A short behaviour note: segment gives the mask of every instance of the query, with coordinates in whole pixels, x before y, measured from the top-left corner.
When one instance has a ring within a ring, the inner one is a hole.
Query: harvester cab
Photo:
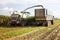
[[[14,14],[16,13],[14,12],[18,13],[17,12],[18,11],[13,12],[13,14],[11,14],[11,25],[17,25],[15,24],[20,25],[21,20],[21,16],[18,14]]]

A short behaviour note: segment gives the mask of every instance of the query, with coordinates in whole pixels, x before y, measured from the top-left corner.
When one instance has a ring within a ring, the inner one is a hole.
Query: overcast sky
[[[10,15],[10,11],[16,10],[21,11],[28,7],[36,5],[43,5],[43,6],[51,11],[52,14],[53,12],[52,16],[53,15],[58,18],[60,18],[60,0],[0,0],[0,14],[3,15]],[[32,11],[33,11],[33,10],[32,9]]]

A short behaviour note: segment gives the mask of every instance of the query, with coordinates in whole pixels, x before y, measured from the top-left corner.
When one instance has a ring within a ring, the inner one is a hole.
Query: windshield
[[[11,17],[11,20],[17,20],[17,17]]]

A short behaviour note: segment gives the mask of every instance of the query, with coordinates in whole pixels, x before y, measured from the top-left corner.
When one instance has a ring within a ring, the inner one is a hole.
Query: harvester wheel
[[[25,26],[25,22],[23,22],[22,21],[21,26]]]

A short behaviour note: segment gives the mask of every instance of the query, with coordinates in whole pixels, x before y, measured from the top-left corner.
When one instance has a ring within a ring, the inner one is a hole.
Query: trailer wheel
[[[44,26],[48,26],[47,23],[48,25],[47,21],[45,21],[41,24]]]
[[[44,26],[47,26],[47,23],[45,22],[44,21],[42,25]]]
[[[54,24],[52,19],[51,22],[52,26]]]
[[[51,21],[47,21],[47,26],[50,26],[51,25]]]

